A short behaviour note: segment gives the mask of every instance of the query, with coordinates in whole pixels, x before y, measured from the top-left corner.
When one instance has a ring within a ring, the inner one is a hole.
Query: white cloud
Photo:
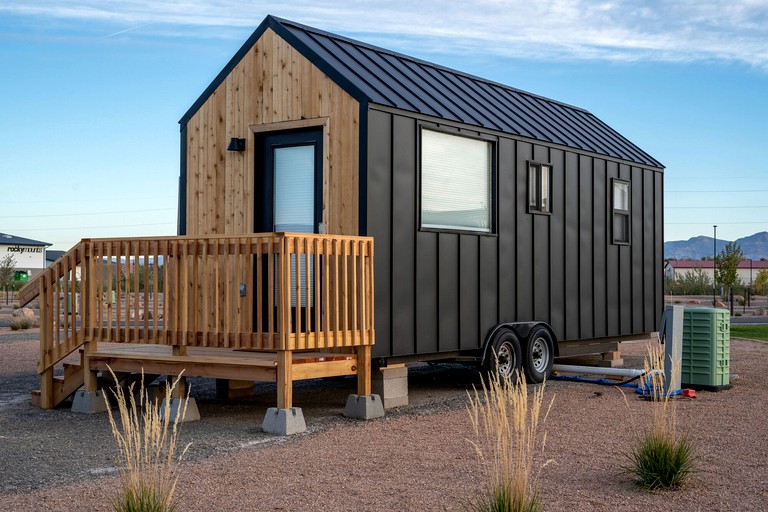
[[[203,27],[207,36],[232,37],[227,28],[255,27],[268,12],[330,31],[377,41],[386,46],[403,38],[442,52],[490,52],[504,56],[545,58],[676,61],[714,60],[744,62],[768,71],[768,0],[603,0],[478,0],[471,2],[436,0],[405,1],[401,0],[369,0],[350,2],[299,0],[282,4],[236,0],[199,1],[195,0],[165,2],[142,0],[37,0],[26,2],[0,0],[0,12],[31,17],[48,17],[113,23],[105,35],[126,31],[165,36],[192,35]]]

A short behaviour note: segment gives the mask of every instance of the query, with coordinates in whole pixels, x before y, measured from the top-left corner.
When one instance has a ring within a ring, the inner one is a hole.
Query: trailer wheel
[[[525,346],[524,361],[524,369],[530,383],[539,383],[543,382],[550,372],[553,364],[554,354],[554,344],[551,336],[548,330],[542,326],[538,326],[530,332]]]
[[[519,341],[517,335],[511,330],[507,328],[501,328],[494,336],[490,343],[490,350],[485,359],[483,366],[484,371],[496,373],[503,379],[515,379],[515,373],[520,370],[522,361],[522,354]]]

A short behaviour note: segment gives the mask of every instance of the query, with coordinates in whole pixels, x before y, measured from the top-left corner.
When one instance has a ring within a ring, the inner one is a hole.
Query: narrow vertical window
[[[529,212],[534,213],[551,213],[551,190],[550,188],[552,167],[548,165],[532,162],[530,162],[528,170],[528,184]]]
[[[421,228],[468,231],[489,233],[493,231],[492,185],[493,171],[493,144],[487,141],[423,129],[421,133]]]
[[[629,182],[613,179],[613,192],[612,196],[613,206],[612,235],[614,244],[630,244],[630,205],[629,201],[630,195],[630,186]]]

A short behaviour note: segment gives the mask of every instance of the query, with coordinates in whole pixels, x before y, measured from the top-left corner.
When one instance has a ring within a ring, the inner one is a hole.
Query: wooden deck
[[[137,373],[143,371],[148,374],[177,375],[183,370],[185,376],[189,376],[239,380],[277,382],[278,353],[232,349],[225,349],[202,347],[189,347],[185,355],[174,355],[171,346],[115,343],[100,343],[97,350],[90,353],[88,360],[89,369],[95,371],[105,371],[111,368],[116,372]],[[344,354],[321,352],[291,352],[291,381],[336,376],[356,375],[357,371],[357,355],[353,353]]]
[[[184,375],[224,379],[277,382],[277,407],[292,407],[292,381],[332,376],[357,375],[359,395],[370,395],[371,347],[375,341],[374,318],[373,240],[367,237],[280,233],[266,233],[253,235],[84,240],[33,280],[19,293],[24,304],[39,296],[41,329],[39,366],[40,388],[34,401],[42,408],[53,408],[83,385],[86,391],[98,390],[98,373],[111,368],[117,372],[177,375],[183,370]],[[80,365],[64,365],[62,360],[79,349]],[[57,364],[64,366],[64,376],[55,377]]]

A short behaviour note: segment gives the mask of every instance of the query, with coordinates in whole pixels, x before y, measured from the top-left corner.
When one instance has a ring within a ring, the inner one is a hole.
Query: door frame
[[[320,117],[316,118],[260,124],[254,125],[249,125],[249,129],[256,139],[266,135],[271,135],[276,132],[305,129],[322,128],[322,139],[323,153],[321,157],[322,167],[322,173],[321,184],[322,188],[321,199],[322,197],[321,211],[322,233],[328,233],[327,228],[329,225],[328,205],[329,197],[329,183],[330,161],[329,157],[330,139],[330,117]],[[255,222],[257,215],[255,208],[256,197],[252,197],[250,201],[254,209],[252,219],[254,231],[256,227]],[[254,194],[258,188],[254,175]],[[254,153],[254,158],[253,162],[256,166],[256,153]]]

